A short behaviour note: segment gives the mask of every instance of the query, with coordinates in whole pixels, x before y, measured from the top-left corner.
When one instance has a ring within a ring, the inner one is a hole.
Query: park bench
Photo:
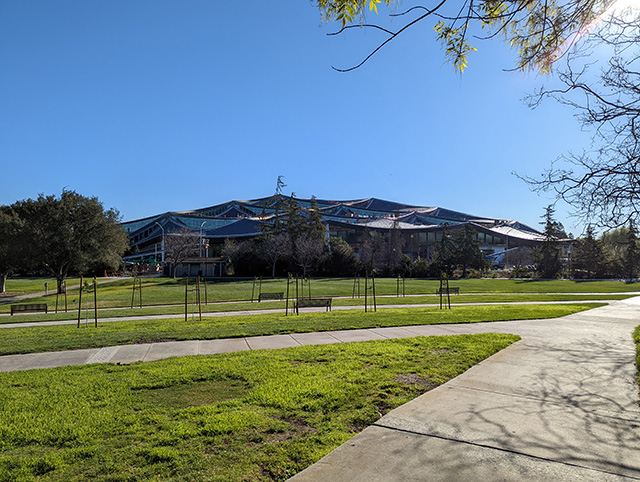
[[[296,309],[300,308],[311,307],[325,307],[327,311],[331,311],[332,298],[302,298],[297,301],[296,305]]]
[[[48,308],[46,303],[41,303],[39,304],[29,304],[11,305],[11,315],[14,315],[14,313],[41,312],[47,313]]]
[[[449,293],[452,294],[458,295],[460,290],[460,288],[458,287],[450,287],[449,289]],[[437,288],[436,292],[437,296],[441,294],[441,290]],[[446,290],[444,290],[443,289],[442,294],[446,294]]]
[[[281,300],[285,297],[283,292],[272,292],[270,293],[260,293],[258,299],[259,302],[263,300]]]

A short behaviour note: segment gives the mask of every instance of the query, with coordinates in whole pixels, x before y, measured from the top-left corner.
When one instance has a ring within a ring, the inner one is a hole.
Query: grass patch
[[[284,480],[307,467],[390,410],[443,383],[518,339],[512,335],[483,334],[379,341],[182,358],[129,366],[97,365],[0,374],[0,481],[27,481],[44,479],[55,481],[119,481],[143,480],[200,481],[249,481]],[[195,393],[199,400],[195,404],[189,396]]]
[[[490,279],[463,279],[451,281],[451,286],[459,287],[462,293],[535,293],[539,294],[580,293],[620,293],[640,291],[640,282],[628,283],[621,281],[524,280]],[[185,288],[183,279],[158,278],[142,278],[143,305],[184,304]],[[252,299],[253,281],[207,281],[207,300],[211,302],[238,301],[246,301]],[[98,285],[98,307],[126,307],[131,305],[133,278],[125,278]],[[322,278],[311,280],[311,296],[351,297],[353,293],[353,279],[345,278]],[[409,295],[418,294],[434,294],[439,285],[439,280],[415,279],[405,279],[405,293]],[[376,282],[376,291],[379,296],[388,295],[396,295],[398,286],[396,278],[378,278]],[[8,290],[19,289],[22,283],[24,290],[32,286],[40,286],[34,291],[43,291],[44,280],[26,280],[16,279],[7,281]],[[262,292],[286,292],[286,279],[262,280]],[[55,294],[47,296],[35,298],[28,301],[35,303],[47,303],[51,312],[55,307]],[[78,302],[77,292],[73,291],[68,294],[68,308],[77,310]],[[10,312],[9,305],[0,306],[0,312]],[[78,280],[70,280],[67,286],[77,285]],[[309,286],[305,283],[304,296],[309,294]],[[55,280],[50,280],[49,289],[55,288]],[[361,280],[361,293],[364,293],[364,280]],[[59,298],[59,307],[64,305],[64,300]],[[258,286],[253,294],[257,300]],[[135,302],[139,302],[138,293],[136,293]],[[204,300],[204,286],[202,296]]]
[[[633,295],[609,294],[592,295],[587,294],[477,294],[475,295],[459,295],[451,296],[451,304],[474,303],[502,303],[563,301],[569,302],[619,300],[628,298]],[[163,305],[138,308],[120,308],[98,309],[98,318],[110,318],[155,315],[184,314],[184,305],[176,305],[172,306]],[[271,310],[276,309],[285,310],[285,301],[270,301],[268,302],[235,302],[231,303],[217,302],[213,304],[202,304],[202,313],[208,313],[253,310]],[[77,307],[75,311],[52,313],[39,313],[27,314],[9,317],[5,316],[0,317],[0,324],[9,323],[22,323],[38,321],[55,321],[77,319]],[[413,295],[406,297],[397,297],[393,296],[377,297],[377,306],[415,304],[439,304],[439,296],[433,295]],[[364,306],[364,297],[354,299],[350,298],[334,299],[333,306]],[[88,304],[82,311],[82,320],[92,320],[94,315],[92,304]],[[192,304],[188,306],[190,316],[197,310],[197,306]],[[294,300],[289,300],[290,308]]]
[[[82,326],[79,330],[73,325],[4,329],[0,330],[0,355],[91,348],[156,341],[210,339],[306,332],[428,324],[485,322],[527,319],[554,318],[589,309],[599,305],[564,304],[560,305],[531,305],[461,306],[451,310],[442,310],[434,308],[386,309],[371,314],[360,311],[336,311],[328,313],[306,313],[299,316],[274,314],[244,316],[240,315],[205,319],[201,322],[181,319],[128,321],[104,323],[95,328]]]
[[[236,398],[243,398],[248,395],[249,391],[247,386],[243,381],[226,379],[224,380],[208,380],[186,384],[171,385],[171,386],[147,390],[141,393],[142,399],[149,404],[169,408],[175,408],[194,407],[212,404]]]
[[[10,296],[35,293],[41,292],[45,292],[45,283],[47,283],[48,291],[55,293],[57,286],[57,282],[55,278],[8,278],[5,286],[7,293],[0,295],[0,300],[2,300],[2,296]],[[66,281],[68,288],[79,286],[79,278],[68,278]]]

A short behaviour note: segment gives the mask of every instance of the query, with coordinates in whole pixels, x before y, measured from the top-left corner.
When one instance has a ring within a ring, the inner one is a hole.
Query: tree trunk
[[[272,278],[276,279],[275,278],[276,264],[275,260],[272,266]]]
[[[1,273],[0,276],[0,293],[5,293],[6,287],[6,282],[8,275],[7,273]]]
[[[64,294],[66,290],[66,286],[65,288],[64,283],[65,277],[62,275],[60,275],[56,277],[57,285],[57,293],[60,294]]]

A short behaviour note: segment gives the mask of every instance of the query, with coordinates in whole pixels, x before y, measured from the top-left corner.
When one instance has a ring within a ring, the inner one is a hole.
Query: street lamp
[[[161,251],[161,261],[164,268],[165,258],[165,234],[164,229],[160,223],[159,222],[155,222],[153,223],[158,225],[162,231]]]
[[[200,226],[199,252],[199,257],[202,257],[202,236],[203,232],[202,229],[206,221],[203,221]]]

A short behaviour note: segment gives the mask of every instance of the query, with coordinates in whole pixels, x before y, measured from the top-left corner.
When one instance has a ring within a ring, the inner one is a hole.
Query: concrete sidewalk
[[[461,325],[423,325],[419,326],[396,327],[303,333],[208,340],[192,340],[115,346],[100,348],[0,356],[0,372],[4,372],[96,363],[107,363],[128,364],[140,361],[147,362],[173,357],[216,354],[250,350],[287,348],[296,346],[365,341],[417,336],[450,335],[460,331],[474,332]]]
[[[640,322],[640,298],[636,298],[554,320],[541,320],[447,327],[457,332],[486,331],[520,334],[522,340],[472,368],[455,379],[394,410],[313,465],[292,478],[292,482],[318,481],[347,482],[370,481],[603,481],[640,480],[640,416],[632,331]]]

